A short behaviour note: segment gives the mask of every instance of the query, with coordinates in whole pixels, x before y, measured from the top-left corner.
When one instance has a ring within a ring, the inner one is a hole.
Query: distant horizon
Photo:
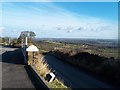
[[[79,39],[92,40],[119,40],[117,39],[108,39],[96,38],[60,38],[62,37],[58,38],[60,37],[56,38],[49,38],[45,37],[39,38],[40,37],[35,37],[35,39]],[[0,36],[0,38],[6,38],[4,37],[13,38],[20,38],[18,37],[14,37],[4,36]]]
[[[98,39],[97,38],[35,38],[38,39],[92,39],[90,40],[94,39]],[[103,39],[101,38],[101,40],[119,40],[117,39]],[[99,37],[98,40],[99,39],[100,39]]]

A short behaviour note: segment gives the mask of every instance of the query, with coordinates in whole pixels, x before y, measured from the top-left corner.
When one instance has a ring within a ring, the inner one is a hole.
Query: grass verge
[[[46,74],[50,73],[51,72],[53,71],[49,68],[49,66],[45,60],[44,61],[44,56],[43,55],[38,53],[34,53],[34,60],[33,57],[33,53],[30,53],[29,51],[28,56],[28,65],[30,65],[34,66],[37,72],[44,78],[46,77]],[[59,78],[55,78],[55,80],[51,82],[50,83],[46,81],[48,84],[49,88],[53,89],[56,88],[67,88],[69,87],[65,86],[63,81],[58,79]]]

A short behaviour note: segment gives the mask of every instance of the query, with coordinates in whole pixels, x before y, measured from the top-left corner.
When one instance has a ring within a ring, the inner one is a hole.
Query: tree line
[[[34,32],[30,31],[24,31],[22,32],[21,32],[18,38],[6,37],[0,37],[0,43],[4,44],[2,45],[7,45],[15,47],[20,47],[22,42],[25,43],[25,37],[29,38],[28,39],[28,43],[32,43],[32,40],[35,38],[36,34]]]

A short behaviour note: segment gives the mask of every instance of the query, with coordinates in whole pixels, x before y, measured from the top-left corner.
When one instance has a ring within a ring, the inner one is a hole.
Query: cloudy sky
[[[2,3],[2,11],[0,11],[1,14],[0,15],[2,15],[2,23],[0,23],[0,32],[2,32],[2,36],[7,36],[18,37],[21,31],[33,31],[35,32],[37,36],[35,37],[44,38],[93,38],[98,39],[96,38],[107,39],[117,39],[118,37],[118,3],[116,2],[6,2]]]

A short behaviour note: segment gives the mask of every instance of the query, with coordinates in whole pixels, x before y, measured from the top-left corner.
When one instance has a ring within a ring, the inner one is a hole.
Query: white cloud
[[[51,32],[62,33],[66,33],[63,37],[66,35],[67,36],[75,37],[79,37],[83,36],[84,37],[88,37],[86,36],[92,37],[94,36],[99,38],[103,37],[110,38],[110,35],[112,39],[117,37],[113,35],[117,35],[118,27],[117,22],[113,22],[97,18],[83,15],[79,15],[75,13],[72,13],[62,8],[60,8],[56,6],[51,3],[51,4],[48,5],[47,8],[43,8],[41,9],[34,7],[30,7],[31,11],[26,13],[22,12],[17,13],[15,12],[9,12],[5,13],[3,17],[4,19],[3,23],[5,24],[3,25],[7,25],[17,28],[15,27],[30,28],[34,30],[34,31],[39,29],[39,31],[35,31],[39,33],[43,32],[43,34],[47,32],[48,34],[51,30]],[[71,32],[73,34],[70,34]],[[67,34],[68,32],[69,34]],[[86,34],[87,32],[87,36]],[[111,36],[112,34],[113,36]],[[50,10],[51,9],[53,10]]]
[[[5,29],[5,27],[0,27],[0,33],[2,33]]]
[[[2,36],[2,34],[5,29],[5,27],[0,27],[0,36]]]

